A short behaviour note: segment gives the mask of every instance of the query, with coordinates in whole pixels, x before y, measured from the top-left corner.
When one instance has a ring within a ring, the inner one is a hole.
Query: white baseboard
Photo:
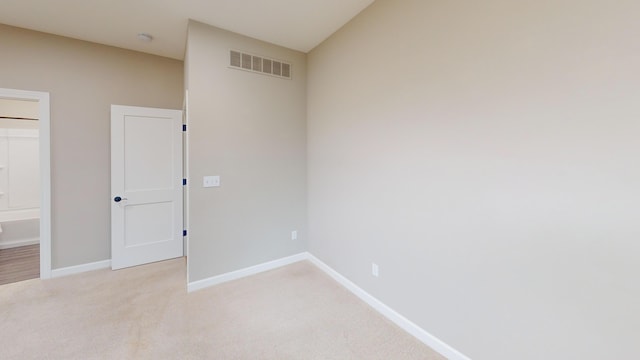
[[[277,268],[308,259],[309,254],[305,252],[287,257],[264,263],[235,271],[188,283],[188,292],[192,292],[226,282],[249,276]]]
[[[54,278],[66,276],[85,272],[95,270],[103,269],[111,267],[111,260],[104,260],[102,261],[61,268],[57,269],[53,269],[51,272],[51,277]]]
[[[311,254],[307,252],[307,259],[330,276],[339,283],[377,311],[403,329],[434,350],[450,360],[471,360],[471,359],[453,348],[441,340],[426,331],[377,299],[346,278],[317,258]]]
[[[308,260],[374,309],[404,330],[434,350],[450,360],[471,360],[471,359],[423,329],[374,297],[308,252],[302,253],[283,258],[209,278],[188,283],[187,290],[191,292],[274,269],[304,260]],[[52,270],[51,277],[55,278],[99,269],[110,268],[112,260],[104,260],[96,262]]]
[[[39,238],[27,238],[29,239],[25,239],[6,241],[0,242],[0,249],[6,249],[18,247],[23,246],[39,244],[40,240]]]
[[[191,292],[234,280],[253,275],[304,260],[308,260],[381,314],[410,334],[434,350],[450,360],[471,360],[471,359],[423,329],[374,297],[343,276],[310,253],[305,252],[243,269],[188,283],[187,290]]]

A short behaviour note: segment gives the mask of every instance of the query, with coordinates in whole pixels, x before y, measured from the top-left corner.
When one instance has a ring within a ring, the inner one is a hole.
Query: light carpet
[[[0,286],[0,359],[430,359],[445,359],[380,315],[313,265],[306,261],[191,293],[186,292],[186,267],[184,258],[116,271],[101,270],[50,280],[32,280]]]

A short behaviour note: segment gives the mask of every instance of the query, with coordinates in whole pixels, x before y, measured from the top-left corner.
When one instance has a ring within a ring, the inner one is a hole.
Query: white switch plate
[[[379,268],[377,264],[376,263],[372,263],[372,274],[374,277],[378,277],[379,275]]]
[[[203,187],[219,187],[220,185],[220,176],[204,176],[203,179]]]
[[[293,240],[297,240],[298,236],[298,234],[296,230],[295,230],[291,232],[291,239]]]

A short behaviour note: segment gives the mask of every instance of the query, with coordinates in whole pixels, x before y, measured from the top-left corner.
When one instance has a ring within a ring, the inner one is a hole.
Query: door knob
[[[127,198],[123,198],[119,196],[116,196],[114,199],[115,202],[119,202],[123,200],[127,200]]]

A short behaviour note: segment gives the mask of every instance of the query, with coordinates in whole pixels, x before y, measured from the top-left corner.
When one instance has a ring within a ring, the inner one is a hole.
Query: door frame
[[[40,188],[41,192],[40,199],[40,279],[46,279],[51,278],[51,173],[51,167],[50,163],[51,155],[50,132],[50,96],[48,92],[31,91],[14,89],[0,88],[0,98],[7,99],[38,101],[39,122],[39,144],[40,178]]]

